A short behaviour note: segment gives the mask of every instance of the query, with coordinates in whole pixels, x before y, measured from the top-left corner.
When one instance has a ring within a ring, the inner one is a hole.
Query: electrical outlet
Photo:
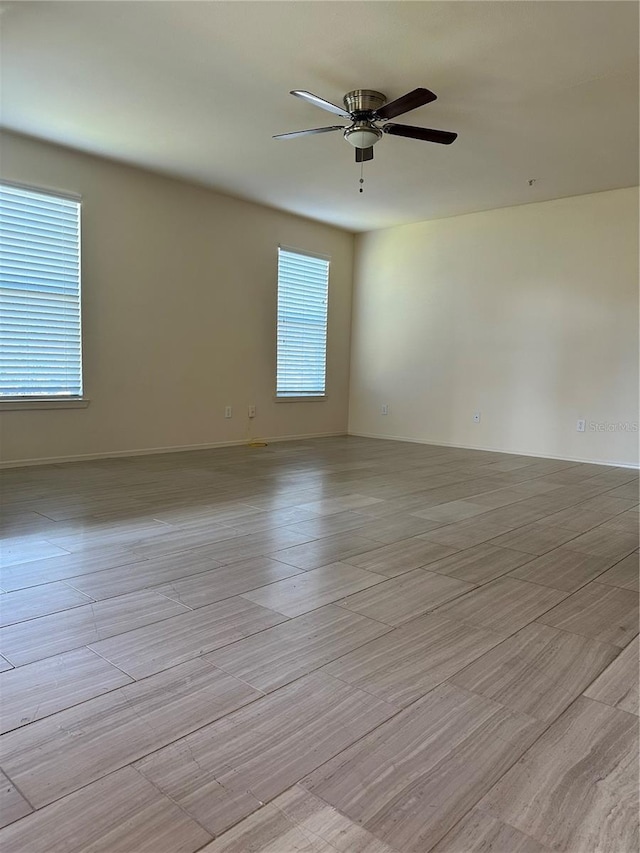
[[[227,419],[232,418],[232,406],[229,405],[225,407],[224,413],[224,417]]]
[[[255,405],[250,405],[248,408],[248,417],[253,419],[256,415],[256,409]]]
[[[388,415],[389,411],[389,407],[388,404],[383,404],[381,407],[381,414],[384,415]]]
[[[578,419],[577,421],[576,430],[579,432],[585,432],[586,424],[586,423],[585,419]]]
[[[473,414],[473,422],[477,424],[480,423],[481,419],[481,412],[478,411]]]

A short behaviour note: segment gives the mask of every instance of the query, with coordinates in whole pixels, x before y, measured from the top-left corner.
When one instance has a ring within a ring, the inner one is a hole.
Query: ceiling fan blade
[[[414,139],[448,145],[456,140],[458,133],[426,128],[389,123],[382,128],[383,132],[389,134]]]
[[[310,135],[330,132],[344,129],[344,126],[329,126],[320,128],[310,129],[287,133],[276,135],[271,138],[275,139],[287,139]]]
[[[437,96],[432,92],[425,88],[416,88],[416,89],[391,102],[386,104],[377,110],[377,116],[382,119],[390,119],[425,105],[436,100]]]
[[[372,146],[367,148],[355,148],[355,162],[358,163],[366,162],[372,160],[374,156],[373,148]]]
[[[345,107],[340,107],[329,102],[313,94],[303,90],[293,90],[289,93],[327,111],[331,112],[344,118],[350,118],[349,113],[345,111]]]

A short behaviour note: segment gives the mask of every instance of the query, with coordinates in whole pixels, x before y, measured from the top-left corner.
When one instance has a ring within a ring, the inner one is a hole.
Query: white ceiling
[[[638,183],[638,5],[633,2],[271,2],[52,2],[2,3],[2,124],[10,129],[191,180],[237,195],[356,231],[558,197],[634,185]],[[346,91],[360,87],[380,90],[391,100],[420,85],[435,91],[439,100],[394,121],[457,131],[460,137],[451,147],[385,136],[375,148],[375,161],[365,165],[365,193],[359,194],[359,171],[352,149],[337,132],[288,141],[273,141],[272,134],[339,123],[335,117],[289,95],[290,88],[306,89],[338,104]]]

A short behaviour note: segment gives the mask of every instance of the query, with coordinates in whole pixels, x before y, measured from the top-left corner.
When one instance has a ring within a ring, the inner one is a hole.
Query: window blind
[[[276,397],[311,397],[324,395],[326,388],[326,357],[329,259],[318,257],[280,248],[278,255],[277,344],[277,364]]]
[[[78,397],[82,395],[81,322],[80,305],[80,201],[0,183],[0,398],[61,397]]]

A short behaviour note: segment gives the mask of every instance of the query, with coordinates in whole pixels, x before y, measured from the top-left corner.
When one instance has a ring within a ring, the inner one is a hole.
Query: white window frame
[[[84,381],[83,370],[84,364],[82,314],[82,263],[81,250],[82,228],[82,197],[77,194],[47,187],[36,186],[14,181],[2,179],[0,185],[14,189],[71,201],[78,205],[78,298],[80,345],[80,394],[76,395],[4,395],[0,396],[0,411],[12,410],[84,408],[90,403],[84,394]]]
[[[329,322],[328,312],[329,308],[329,301],[331,265],[331,260],[329,256],[280,244],[278,248],[278,276],[276,298],[276,381],[274,400],[279,403],[304,402],[315,402],[327,400],[327,369]],[[278,388],[278,334],[280,319],[279,305],[280,299],[280,255],[281,251],[303,257],[313,258],[325,262],[327,266],[326,312],[324,346],[324,391],[313,391],[299,394],[285,393],[280,392]]]

